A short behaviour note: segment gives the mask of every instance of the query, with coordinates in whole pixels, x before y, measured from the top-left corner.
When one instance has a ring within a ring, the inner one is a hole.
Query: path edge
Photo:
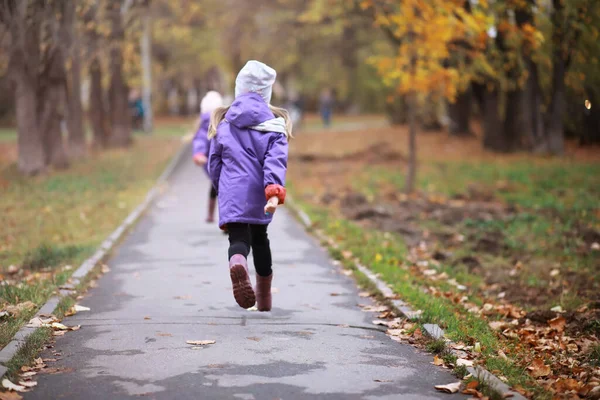
[[[397,298],[397,296],[387,283],[382,280],[369,268],[354,260],[348,260],[353,264],[354,268],[360,272],[370,283],[378,295],[385,300],[384,302],[392,308],[395,313],[408,319],[418,319],[421,313],[413,309],[405,302]],[[512,389],[504,382],[481,366],[467,367],[468,372],[479,381],[486,382],[494,391],[503,396],[508,394],[511,399],[520,400],[527,400],[527,398]],[[293,199],[289,194],[286,197],[286,204],[292,213],[306,230],[322,242],[329,243],[335,243],[335,241],[327,236],[314,230],[312,222],[310,218]],[[445,340],[448,344],[453,343],[445,338],[445,331],[437,324],[424,324],[425,334],[434,340]]]
[[[167,183],[190,150],[191,142],[183,142],[178,151],[171,159],[154,185],[148,192],[143,200],[99,246],[95,253],[84,261],[73,273],[70,277],[70,284],[59,288],[59,293],[49,298],[32,318],[37,318],[43,315],[53,314],[57,308],[62,298],[72,296],[76,291],[77,286],[92,275],[95,267],[108,258],[110,254],[126,235],[137,223],[153,203],[166,188]],[[28,327],[25,323],[15,334],[12,338],[0,352],[0,381],[4,378],[8,370],[7,366],[33,333],[40,329]]]

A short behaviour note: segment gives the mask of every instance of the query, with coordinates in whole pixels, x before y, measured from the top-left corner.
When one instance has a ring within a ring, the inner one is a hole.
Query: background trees
[[[133,141],[129,104],[130,89],[143,94],[146,104],[151,99],[156,113],[196,114],[200,97],[210,88],[230,92],[235,73],[247,59],[256,58],[276,66],[280,78],[274,101],[281,103],[303,96],[305,107],[315,110],[320,91],[327,86],[335,90],[338,110],[351,113],[387,111],[394,123],[408,123],[425,129],[447,127],[450,134],[461,136],[480,135],[483,146],[495,152],[531,151],[562,155],[566,137],[577,137],[582,145],[600,142],[600,116],[596,111],[600,73],[598,68],[600,3],[593,0],[506,0],[490,2],[486,0],[308,0],[203,0],[83,0],[75,3],[64,0],[1,0],[0,5],[0,29],[3,53],[0,57],[0,83],[12,95],[0,97],[0,119],[14,118],[19,134],[19,170],[31,175],[50,167],[66,167],[70,160],[86,156],[90,144],[96,149],[127,146]],[[473,129],[475,120],[482,129]]]

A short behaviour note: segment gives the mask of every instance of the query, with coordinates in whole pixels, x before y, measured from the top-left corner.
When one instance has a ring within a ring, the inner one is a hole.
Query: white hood
[[[280,117],[276,118],[266,121],[258,125],[250,127],[251,129],[263,132],[275,132],[279,133],[286,134],[286,124],[284,118]]]

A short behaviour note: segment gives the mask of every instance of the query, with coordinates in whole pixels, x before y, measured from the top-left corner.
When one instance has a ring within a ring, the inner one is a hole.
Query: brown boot
[[[246,258],[242,255],[238,254],[232,256],[229,263],[230,273],[234,297],[238,305],[243,308],[248,309],[255,305],[256,300],[254,291],[253,291],[248,271]]]
[[[207,223],[213,223],[214,221],[214,217],[216,205],[216,199],[211,199],[213,198],[209,199],[208,208],[208,214],[206,220]]]
[[[256,277],[256,303],[258,311],[270,311],[272,306],[271,284],[273,276],[273,273],[267,277],[263,277],[257,274]]]

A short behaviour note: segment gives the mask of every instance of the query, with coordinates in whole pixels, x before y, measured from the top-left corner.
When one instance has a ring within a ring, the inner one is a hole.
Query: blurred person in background
[[[203,168],[208,176],[208,170],[207,165],[211,144],[208,138],[208,132],[210,120],[212,112],[218,108],[223,106],[223,98],[217,91],[209,91],[204,97],[201,102],[200,109],[200,114],[195,135],[192,142],[193,152],[193,160],[195,164]],[[217,192],[211,181],[209,197],[208,208],[206,220],[207,223],[213,223],[216,206]]]
[[[322,120],[325,127],[329,127],[331,123],[331,119],[333,111],[334,103],[334,99],[333,94],[330,88],[325,88],[322,92],[319,101],[319,109]]]
[[[136,90],[131,90],[129,97],[129,104],[130,112],[132,119],[132,125],[134,129],[143,129],[144,113],[144,108],[142,99],[139,92]]]
[[[235,100],[231,106],[217,109],[212,116],[208,134],[212,141],[209,159],[209,173],[218,193],[220,227],[228,232],[230,246],[228,251],[229,267],[234,297],[238,305],[247,309],[256,304],[259,311],[271,311],[272,258],[267,229],[278,204],[283,204],[286,196],[285,181],[287,169],[288,141],[292,136],[292,124],[287,111],[270,105],[272,91],[276,78],[276,70],[258,61],[249,61],[238,74],[235,85]],[[248,272],[247,260],[250,250],[252,250],[256,272],[256,293],[253,289]]]

